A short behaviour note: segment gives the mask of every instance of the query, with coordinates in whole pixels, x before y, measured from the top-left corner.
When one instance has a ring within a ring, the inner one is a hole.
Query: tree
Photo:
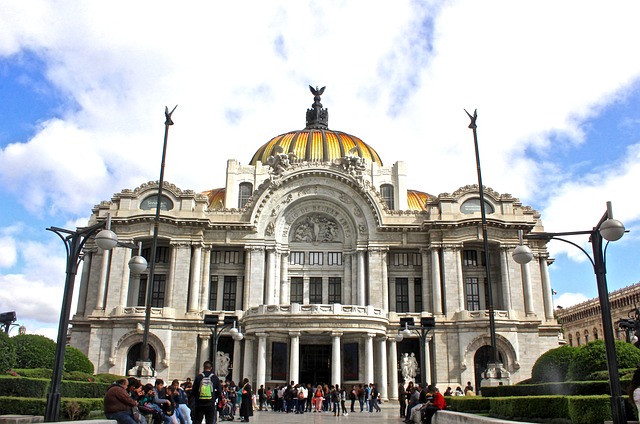
[[[532,369],[532,380],[535,382],[561,382],[566,380],[568,371],[578,349],[577,347],[567,345],[547,351],[539,357]]]
[[[14,340],[8,336],[5,332],[0,332],[0,373],[15,367],[16,361],[16,348]]]
[[[578,348],[569,368],[568,377],[571,380],[584,380],[591,374],[598,371],[603,371],[607,370],[607,362],[605,348],[603,340],[596,340]],[[615,346],[618,369],[635,368],[640,365],[640,350],[632,344],[622,341],[616,339]]]
[[[16,364],[16,368],[45,368],[52,369],[55,356],[56,343],[52,340],[44,336],[38,335],[25,334],[13,337],[16,347],[16,353],[17,357]]]

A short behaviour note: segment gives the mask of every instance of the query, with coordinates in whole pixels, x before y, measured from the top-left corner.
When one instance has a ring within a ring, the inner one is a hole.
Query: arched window
[[[579,332],[577,332],[576,335],[576,340],[577,346],[580,346],[581,345],[580,340],[581,342],[581,336]]]
[[[573,339],[572,334],[569,334],[568,337],[569,345],[572,346],[573,346]]]
[[[239,209],[244,207],[251,196],[253,189],[252,183],[244,182],[239,185],[238,205]]]
[[[384,184],[380,186],[380,191],[383,199],[387,205],[387,206],[390,210],[394,210],[395,209],[394,200],[394,187],[390,184]]]
[[[589,342],[589,334],[588,330],[585,330],[584,332],[585,344]]]
[[[594,327],[593,331],[594,339],[594,340],[598,340],[598,332],[597,328]]]

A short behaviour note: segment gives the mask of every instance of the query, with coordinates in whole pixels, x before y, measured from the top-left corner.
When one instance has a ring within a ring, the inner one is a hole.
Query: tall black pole
[[[151,300],[153,284],[155,276],[156,253],[159,231],[161,204],[161,198],[163,190],[165,161],[166,155],[169,127],[174,124],[170,117],[177,107],[177,104],[170,113],[165,106],[165,129],[162,155],[156,208],[153,231],[153,235],[152,248],[150,258],[150,269],[147,281],[145,303],[145,316],[142,351],[140,359],[145,362],[150,362],[149,346],[148,342],[149,336],[149,330],[152,304]]]
[[[99,230],[105,227],[105,220],[91,226],[75,231],[71,231],[55,227],[47,228],[47,230],[54,232],[62,239],[65,244],[67,255],[65,285],[63,294],[62,307],[59,322],[57,340],[53,370],[45,411],[45,422],[54,422],[58,420],[61,399],[60,388],[63,370],[69,320],[75,280],[80,260],[80,256],[87,239]],[[104,254],[108,254],[105,250]]]
[[[500,363],[498,353],[496,339],[496,331],[493,300],[491,276],[489,258],[489,246],[487,234],[487,226],[485,205],[479,152],[477,136],[477,127],[476,123],[477,117],[477,108],[472,115],[465,111],[471,120],[469,127],[473,131],[478,182],[478,186],[480,201],[481,218],[482,226],[484,257],[485,268],[487,283],[487,295],[489,304],[487,306],[489,313],[489,320],[491,347],[491,357],[494,364]]]
[[[626,411],[623,399],[621,393],[621,387],[616,355],[610,302],[608,292],[606,276],[606,269],[602,245],[603,239],[599,230],[601,225],[609,216],[607,211],[603,216],[598,224],[592,231],[590,236],[592,245],[594,265],[594,270],[596,277],[603,327],[603,334],[610,384],[611,399],[612,419],[614,424],[627,424]]]

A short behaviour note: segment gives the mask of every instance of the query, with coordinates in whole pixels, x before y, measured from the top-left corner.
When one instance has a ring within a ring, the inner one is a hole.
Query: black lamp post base
[[[148,383],[155,384],[156,374],[155,370],[152,368],[152,364],[150,361],[146,361],[138,360],[135,366],[128,371],[128,375],[135,377],[140,380],[143,385]]]
[[[501,385],[510,385],[510,374],[504,367],[502,363],[495,363],[489,362],[486,369],[482,374],[481,387],[493,387]]]

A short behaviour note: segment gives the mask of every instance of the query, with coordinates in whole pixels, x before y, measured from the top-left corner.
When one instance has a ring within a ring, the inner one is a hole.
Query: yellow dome
[[[276,153],[275,149],[278,145],[285,153],[292,153],[296,156],[292,162],[329,162],[353,154],[359,156],[369,163],[376,163],[382,166],[382,162],[376,151],[357,137],[338,131],[328,130],[328,109],[324,109],[320,101],[320,97],[324,91],[324,87],[321,89],[310,87],[311,91],[314,96],[314,102],[311,109],[306,110],[306,128],[302,130],[289,132],[275,137],[258,149],[251,159],[250,164],[255,166],[258,162],[267,163],[268,158]]]
[[[407,190],[408,209],[418,211],[426,211],[426,202],[429,198],[433,198],[434,196],[428,194],[420,191],[414,190]]]

